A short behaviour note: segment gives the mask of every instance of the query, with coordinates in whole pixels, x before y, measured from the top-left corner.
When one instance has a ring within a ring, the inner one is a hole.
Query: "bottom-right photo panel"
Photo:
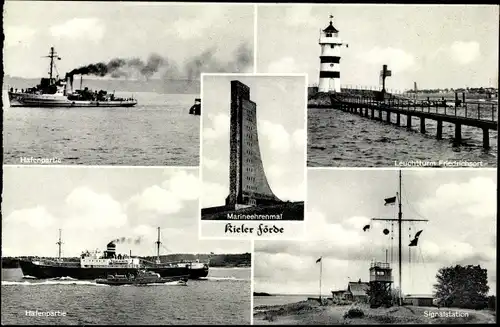
[[[299,241],[255,241],[254,253],[253,324],[390,324],[495,323],[496,293],[496,169],[428,169],[378,170],[309,169],[308,174],[306,237]]]

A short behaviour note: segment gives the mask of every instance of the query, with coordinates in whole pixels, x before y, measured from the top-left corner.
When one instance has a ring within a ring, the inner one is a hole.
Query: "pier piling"
[[[438,140],[442,139],[442,135],[443,121],[441,120],[437,120],[437,136],[436,136]]]
[[[483,128],[483,147],[484,149],[488,149],[490,148],[489,139],[489,129],[487,128]]]
[[[398,112],[396,115],[396,125],[399,126],[400,126],[400,115]]]
[[[423,134],[425,134],[426,130],[425,129],[425,119],[426,118],[422,117],[420,119],[420,132]]]
[[[407,127],[406,125],[407,129],[409,129],[410,130],[412,126],[412,116],[408,114],[407,117]]]
[[[455,126],[455,141],[456,143],[460,143],[461,141],[461,125],[460,123],[456,123]]]

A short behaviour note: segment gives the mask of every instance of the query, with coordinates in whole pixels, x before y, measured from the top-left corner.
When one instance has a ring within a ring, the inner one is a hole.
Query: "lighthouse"
[[[321,48],[320,63],[320,71],[318,92],[340,92],[341,87],[340,82],[340,49],[343,44],[338,34],[340,32],[334,27],[332,22],[333,16],[330,15],[330,23],[326,28],[320,31],[319,44]]]

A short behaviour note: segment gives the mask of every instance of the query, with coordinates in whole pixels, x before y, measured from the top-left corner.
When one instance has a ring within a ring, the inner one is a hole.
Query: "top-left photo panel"
[[[3,118],[3,164],[20,165],[103,165],[130,166],[199,166],[201,97],[200,92],[200,73],[254,73],[254,4],[130,2],[30,1],[5,1],[3,27],[4,31],[2,104]]]

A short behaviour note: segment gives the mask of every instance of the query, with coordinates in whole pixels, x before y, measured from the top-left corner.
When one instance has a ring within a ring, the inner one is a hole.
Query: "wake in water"
[[[233,277],[201,277],[203,278],[199,278],[199,280],[217,281],[223,281],[227,280],[234,281],[247,281],[248,279],[237,278]]]
[[[21,281],[3,281],[1,282],[2,286],[15,285],[33,286],[50,285],[80,285],[103,286],[109,286],[107,285],[98,284],[92,281],[70,280],[42,280],[44,281],[39,281],[33,282],[25,281],[19,282]]]

